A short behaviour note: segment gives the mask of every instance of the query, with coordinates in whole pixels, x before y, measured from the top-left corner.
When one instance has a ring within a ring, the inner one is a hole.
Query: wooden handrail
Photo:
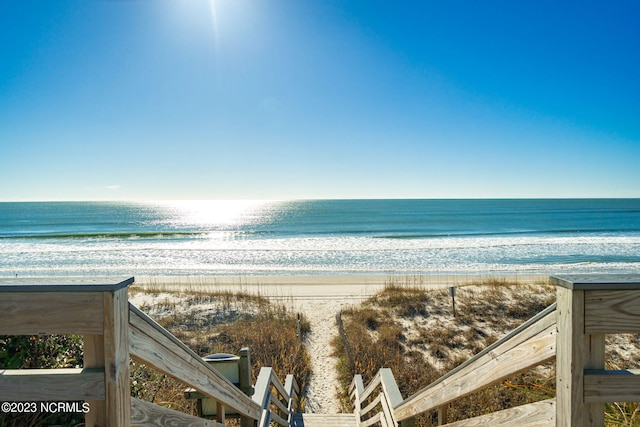
[[[553,359],[556,353],[556,305],[553,304],[472,358],[405,400],[401,396],[392,373],[389,369],[383,368],[374,377],[366,388],[363,387],[361,377],[356,375],[350,386],[349,391],[360,426],[366,426],[379,422],[385,425],[411,425],[415,416],[423,413],[441,408],[453,401]],[[521,407],[517,413],[528,413],[527,408]],[[376,389],[381,389],[380,394],[373,396]],[[511,413],[503,413],[502,416],[512,417]],[[535,407],[551,408],[547,405]]]
[[[436,409],[457,399],[499,382],[511,376],[551,360],[555,357],[556,337],[556,305],[553,304],[507,335],[450,372],[405,400],[395,408],[396,417],[400,421],[408,419],[425,412]]]
[[[555,426],[556,399],[554,398],[523,405],[512,408],[494,412],[484,415],[447,424],[446,427],[476,427],[480,426],[503,427],[510,427],[514,426],[525,427]]]
[[[214,399],[226,406],[232,408],[239,414],[256,420],[260,418],[261,410],[259,406],[226,378],[206,363],[200,357],[174,336],[135,306],[130,304],[129,335],[129,351],[132,359],[151,366],[157,370],[181,381],[205,395]]]

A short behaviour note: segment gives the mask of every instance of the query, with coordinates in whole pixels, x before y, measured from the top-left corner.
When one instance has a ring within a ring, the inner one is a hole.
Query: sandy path
[[[312,301],[306,300],[300,302],[299,308],[311,322],[312,329],[307,338],[306,344],[310,354],[313,371],[307,392],[306,412],[327,414],[339,412],[339,406],[336,394],[336,386],[338,385],[337,374],[335,367],[337,358],[331,356],[332,349],[330,343],[331,339],[337,334],[337,327],[335,321],[335,317],[342,307],[346,306],[353,301],[320,300]]]

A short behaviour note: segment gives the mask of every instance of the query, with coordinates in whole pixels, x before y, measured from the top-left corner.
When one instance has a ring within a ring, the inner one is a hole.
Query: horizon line
[[[191,199],[174,199],[170,198],[164,199],[55,199],[13,200],[0,200],[0,203],[148,203],[171,202],[193,202],[216,201],[251,201],[276,202],[299,201],[338,201],[342,200],[346,201],[351,200],[626,200],[640,199],[640,196],[607,196],[609,197],[595,196],[591,197],[579,196],[562,197],[558,196],[520,197],[514,197],[509,197],[335,197],[303,198],[213,198]]]

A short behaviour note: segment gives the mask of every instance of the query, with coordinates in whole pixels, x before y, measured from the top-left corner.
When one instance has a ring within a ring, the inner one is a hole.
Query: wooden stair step
[[[293,414],[291,425],[293,427],[356,427],[356,420],[354,414],[315,414],[305,413],[303,414]]]

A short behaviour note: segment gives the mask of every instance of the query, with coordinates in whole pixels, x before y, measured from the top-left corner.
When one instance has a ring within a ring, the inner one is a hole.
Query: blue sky
[[[265,0],[42,0],[4,1],[0,15],[0,200],[263,199],[316,198],[640,197],[640,2],[475,1]]]

